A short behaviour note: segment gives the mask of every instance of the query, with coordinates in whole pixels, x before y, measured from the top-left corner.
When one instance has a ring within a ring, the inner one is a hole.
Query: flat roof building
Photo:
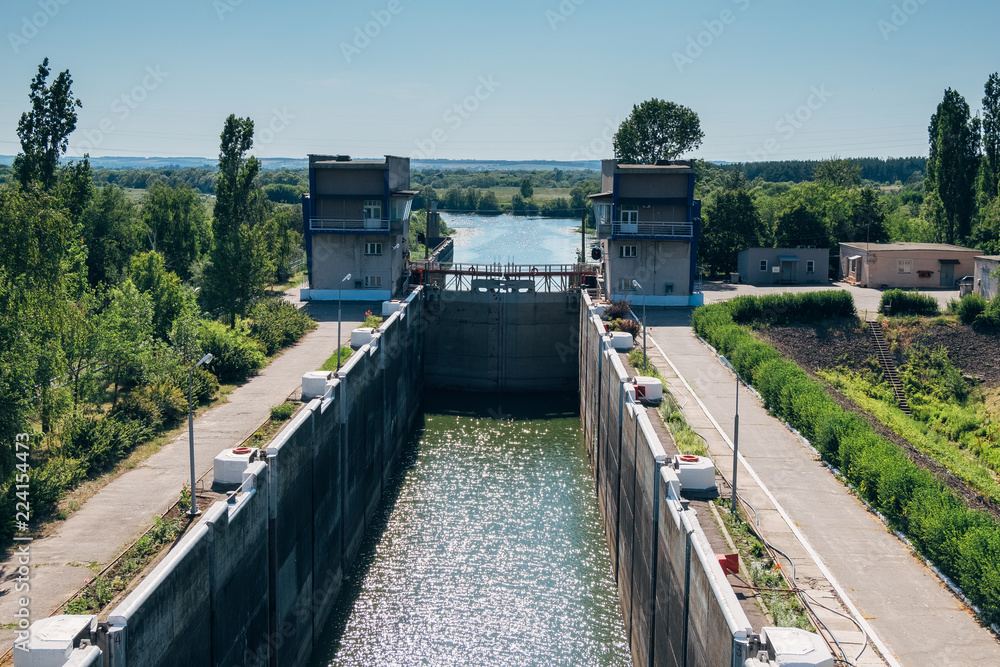
[[[353,160],[348,156],[309,155],[309,194],[303,196],[303,220],[309,287],[301,292],[301,300],[334,300],[341,296],[344,300],[363,301],[389,300],[405,285],[409,258],[409,225],[412,200],[417,193],[409,189],[410,173],[409,158],[386,156],[384,161]]]
[[[749,248],[739,252],[737,265],[741,282],[757,286],[808,284],[824,284],[828,282],[830,258],[829,248],[818,248],[798,247],[796,248]]]
[[[979,250],[942,243],[890,243],[886,244],[840,243],[840,272],[846,282],[866,287],[880,288],[884,287],[912,289],[945,288],[955,289],[957,280],[973,274],[975,267],[975,257],[982,254]]]
[[[602,162],[602,191],[592,196],[604,266],[605,294],[609,299],[626,299],[638,304],[642,296],[650,306],[678,306],[701,305],[704,295],[695,293],[696,262],[701,220],[701,202],[694,198],[695,175],[692,161],[672,161],[650,165],[621,165],[614,159]]]

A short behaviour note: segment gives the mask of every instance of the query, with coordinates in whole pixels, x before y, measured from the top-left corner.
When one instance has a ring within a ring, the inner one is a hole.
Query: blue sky
[[[1000,70],[995,30],[1000,20],[1000,5],[993,0],[845,0],[822,3],[786,0],[639,1],[579,0],[511,0],[486,3],[452,0],[380,0],[275,2],[268,0],[175,0],[155,3],[119,0],[5,0],[0,9],[0,155],[19,152],[15,125],[27,105],[28,84],[44,56],[56,72],[69,68],[83,105],[70,154],[141,156],[216,156],[223,120],[230,112],[256,120],[258,157],[302,157],[309,153],[491,159],[598,159],[612,156],[611,135],[635,104],[654,96],[687,105],[699,113],[707,139],[693,155],[711,160],[804,159],[844,156],[926,156],[928,122],[946,87],[956,88],[978,110],[989,73]]]

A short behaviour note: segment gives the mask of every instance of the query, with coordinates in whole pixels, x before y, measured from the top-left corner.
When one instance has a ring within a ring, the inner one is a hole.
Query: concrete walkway
[[[53,534],[31,543],[31,611],[33,620],[47,617],[95,575],[86,564],[97,563],[103,568],[152,525],[152,519],[167,510],[178,498],[182,485],[190,479],[188,434],[186,429],[146,461],[112,481],[63,522],[58,523]],[[220,451],[238,444],[253,433],[269,416],[270,407],[280,404],[300,386],[302,374],[319,368],[335,351],[337,334],[337,304],[316,304],[307,305],[310,314],[318,320],[319,327],[272,361],[260,374],[231,392],[226,403],[213,407],[195,420],[195,457],[197,476],[211,469],[215,457]],[[17,607],[13,589],[17,563],[8,558],[0,564],[0,617],[4,625],[12,620]],[[350,332],[363,320],[366,309],[381,312],[380,303],[347,303],[343,304],[342,340],[349,344]],[[0,656],[10,647],[14,638],[14,630],[0,630]]]
[[[828,591],[838,585],[878,636],[874,643],[885,646],[889,665],[959,665],[1000,664],[1000,645],[989,631],[980,627],[970,612],[943,586],[939,579],[824,467],[806,445],[766,411],[752,393],[740,385],[740,452],[762,483],[757,484],[745,466],[739,466],[738,491],[760,512],[762,532],[778,548],[789,553],[795,562],[800,587],[815,591],[823,605],[838,606]],[[656,310],[648,311],[651,361],[660,368],[691,426],[708,440],[711,454],[728,479],[732,474],[732,450],[715,428],[712,418],[732,440],[737,385],[735,375],[720,363],[712,351],[695,337],[690,327],[690,310]],[[831,628],[852,658],[860,651],[862,636],[852,624],[824,612],[823,621],[831,619]],[[705,411],[662,357],[662,350],[691,387]],[[857,664],[882,664],[869,648]],[[809,550],[813,550],[823,567],[816,566]]]

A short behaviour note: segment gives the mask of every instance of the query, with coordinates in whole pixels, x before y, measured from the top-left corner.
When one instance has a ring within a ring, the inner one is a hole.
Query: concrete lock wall
[[[428,292],[427,317],[434,325],[428,328],[425,344],[425,383],[430,388],[465,391],[574,391],[578,383],[579,294],[488,291],[457,292],[433,289]]]
[[[580,316],[581,339],[579,349],[581,415],[589,457],[634,665],[681,667],[743,665],[750,625],[696,518],[679,497],[679,484],[643,406],[635,401],[635,394],[619,355],[604,342],[605,326],[592,310],[589,297],[584,296]]]
[[[215,503],[143,582],[110,614],[108,627],[97,641],[113,667],[149,667],[187,665],[297,667],[306,663],[375,514],[418,413],[422,388],[423,336],[427,327],[422,292],[418,290],[400,311],[387,319],[369,344],[359,350],[329,383],[326,395],[309,403],[266,449],[266,461],[255,462],[245,471],[243,485],[230,501]]]

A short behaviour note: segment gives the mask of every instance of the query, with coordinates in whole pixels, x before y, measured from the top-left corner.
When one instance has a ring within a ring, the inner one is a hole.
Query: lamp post
[[[734,451],[733,460],[732,491],[731,508],[732,516],[738,521],[737,502],[737,484],[738,462],[739,424],[739,387],[740,381],[739,374],[729,361],[723,357],[720,357],[725,365],[733,371],[736,377],[736,411],[734,419],[734,430],[733,447]]]
[[[338,373],[341,363],[341,331],[342,309],[342,284],[352,278],[352,274],[348,273],[342,280],[338,286],[338,332],[336,345],[337,363],[337,369]]]
[[[642,291],[643,295],[643,314],[642,319],[643,341],[643,365],[648,367],[648,360],[646,354],[647,347],[646,318],[646,294],[644,289],[640,283],[634,279],[632,281],[632,286]]]
[[[194,447],[193,410],[192,394],[193,380],[193,373],[195,369],[204,364],[210,363],[213,359],[213,355],[208,353],[192,366],[189,372],[189,443],[190,477],[191,481],[190,490],[190,494],[191,500],[188,512],[189,516],[197,516],[201,512],[197,509],[196,492],[195,460]]]

